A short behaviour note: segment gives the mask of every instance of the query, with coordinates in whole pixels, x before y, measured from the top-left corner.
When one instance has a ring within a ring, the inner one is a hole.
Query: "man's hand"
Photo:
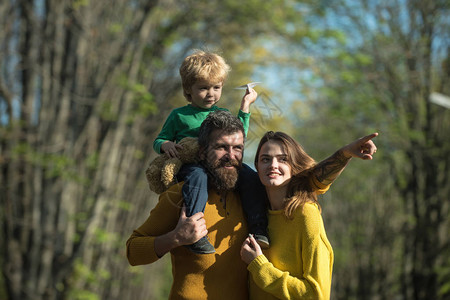
[[[258,256],[263,254],[261,248],[252,235],[249,235],[244,242],[241,248],[240,254],[242,260],[248,265]]]
[[[181,211],[179,220],[175,229],[163,235],[159,236],[155,238],[154,246],[155,252],[159,258],[161,257],[173,249],[180,246],[185,245],[193,244],[208,233],[202,212],[197,213],[190,217],[186,217],[186,210],[184,206]]]
[[[249,113],[250,111],[250,105],[256,101],[258,93],[257,95],[257,93],[254,89],[249,86],[248,86],[245,94],[242,99],[240,110],[246,113]]]
[[[183,146],[175,143],[171,141],[165,141],[161,146],[161,152],[164,153],[170,158],[178,157],[179,159],[179,155],[177,149],[183,149]]]
[[[347,158],[358,157],[364,160],[369,160],[373,159],[373,155],[377,152],[377,148],[372,139],[379,135],[377,132],[372,134],[368,135],[357,140],[347,145],[340,149],[343,155]]]
[[[179,245],[187,245],[192,244],[196,242],[201,238],[208,234],[203,212],[199,212],[189,217],[186,216],[186,210],[184,206],[181,211],[179,220],[175,229],[174,230],[175,234],[175,238],[178,242]]]

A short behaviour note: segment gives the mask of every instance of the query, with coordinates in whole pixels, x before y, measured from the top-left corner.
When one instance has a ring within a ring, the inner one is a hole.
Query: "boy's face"
[[[219,101],[221,96],[222,90],[223,82],[214,83],[201,80],[195,81],[195,83],[187,93],[187,94],[191,96],[191,102],[192,106],[201,108],[205,109],[209,109]]]

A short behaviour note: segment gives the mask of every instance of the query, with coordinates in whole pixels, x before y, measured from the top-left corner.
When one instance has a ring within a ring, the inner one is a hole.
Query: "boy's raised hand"
[[[161,146],[161,152],[166,154],[169,158],[175,158],[175,157],[179,158],[179,155],[177,149],[183,149],[183,146],[175,143],[171,141],[165,141]]]
[[[250,86],[248,84],[247,87],[246,92],[242,99],[241,106],[240,110],[246,113],[249,113],[250,111],[250,105],[256,101],[258,93]]]

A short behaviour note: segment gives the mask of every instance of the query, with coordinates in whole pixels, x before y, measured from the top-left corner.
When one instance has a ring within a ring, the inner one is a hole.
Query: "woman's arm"
[[[377,150],[376,145],[371,140],[379,134],[374,132],[373,134],[363,137],[341,148],[328,158],[320,162],[312,171],[316,179],[323,185],[329,185],[336,180],[336,179],[343,171],[352,157],[358,157],[364,160],[371,160]]]

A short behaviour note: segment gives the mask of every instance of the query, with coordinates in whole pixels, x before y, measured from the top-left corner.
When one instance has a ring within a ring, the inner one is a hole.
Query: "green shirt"
[[[226,109],[213,106],[209,109],[197,108],[188,103],[188,105],[175,109],[170,113],[163,126],[161,131],[153,143],[153,147],[156,152],[160,154],[161,152],[161,145],[166,141],[178,142],[185,137],[198,137],[200,125],[206,118],[210,112],[221,110],[229,111]],[[245,135],[247,135],[249,126],[250,113],[246,113],[240,110],[239,109],[238,117],[243,124]]]

